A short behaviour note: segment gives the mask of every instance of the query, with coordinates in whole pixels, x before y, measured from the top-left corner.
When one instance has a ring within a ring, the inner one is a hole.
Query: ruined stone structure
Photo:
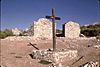
[[[22,31],[16,28],[14,29],[12,29],[12,33],[17,36],[18,34],[19,36],[22,32]]]
[[[63,35],[66,37],[70,38],[74,38],[79,37],[80,33],[80,25],[79,24],[75,22],[69,21],[69,22],[64,24],[63,27]]]
[[[34,34],[34,22],[28,29],[26,35],[31,36],[35,35]]]
[[[41,38],[51,39],[52,37],[52,22],[47,19],[43,18],[41,18],[37,21],[34,21],[34,35],[36,38],[40,38],[43,39]]]
[[[43,38],[47,39],[51,39],[53,37],[52,32],[52,22],[45,18],[41,18],[38,20],[33,22],[33,24],[28,31],[27,30],[28,35],[34,36],[36,38],[45,39]],[[60,37],[64,37],[62,36],[69,38],[73,38],[80,37],[80,25],[79,24],[75,22],[69,21],[69,22],[64,24],[63,26],[62,35],[61,33]],[[56,25],[55,24],[55,26],[56,26]]]
[[[54,52],[46,50],[35,50],[37,51],[34,50],[32,54],[33,59],[45,60],[50,62],[54,63],[55,67],[66,67],[62,64],[65,62],[69,62],[67,61],[72,60],[78,56],[78,51],[76,50],[70,50],[58,51]]]

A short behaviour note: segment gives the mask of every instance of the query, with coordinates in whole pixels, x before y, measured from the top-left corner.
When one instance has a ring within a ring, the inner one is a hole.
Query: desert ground
[[[0,53],[1,51],[0,55],[1,59],[0,58],[1,62],[0,63],[1,67],[48,67],[51,65],[49,64],[47,65],[39,63],[39,60],[32,59],[29,55],[30,54],[31,54],[33,50],[37,50],[33,47],[28,45],[29,43],[36,44],[36,48],[37,46],[40,50],[43,49],[47,49],[52,48],[52,40],[37,40],[39,41],[35,40],[17,40],[11,41],[7,39],[1,39],[0,42],[1,43],[0,46]],[[71,49],[69,50],[73,49],[78,50],[78,57],[68,62],[63,63],[67,66],[68,65],[70,67],[78,67],[86,63],[91,61],[98,62],[100,63],[100,41],[99,41],[96,39],[75,39],[61,38],[59,37],[56,39],[57,43],[56,42],[57,49]],[[79,58],[81,57],[81,59],[77,61],[75,61]],[[99,47],[96,47],[97,46]]]

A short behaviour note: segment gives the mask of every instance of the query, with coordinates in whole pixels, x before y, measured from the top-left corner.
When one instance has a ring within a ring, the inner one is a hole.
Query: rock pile
[[[77,57],[78,55],[78,54],[77,50],[66,50],[53,52],[48,50],[36,50],[38,51],[33,51],[32,55],[34,59],[44,60],[54,63],[54,65],[58,65],[58,67],[62,67],[62,64],[63,62],[71,60]]]
[[[84,64],[81,66],[79,67],[99,67],[99,62],[89,61],[91,62],[86,62],[88,63]]]
[[[4,39],[5,40],[13,41],[17,41],[30,40],[34,40],[34,37],[30,36],[10,36]]]

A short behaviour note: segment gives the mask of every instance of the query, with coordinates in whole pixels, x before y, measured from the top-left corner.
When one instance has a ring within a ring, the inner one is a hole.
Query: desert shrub
[[[7,35],[5,36],[13,36],[13,34],[11,30],[7,29],[6,28],[3,32]]]
[[[100,24],[95,24],[95,25],[83,26],[81,26],[81,34],[85,34],[83,35],[90,37],[96,36],[100,36]]]
[[[86,36],[90,37],[94,36],[98,36],[99,35],[99,31],[94,29],[85,29],[87,30],[82,30],[84,31],[80,32]]]
[[[63,30],[56,29],[56,33],[61,33],[62,31]]]
[[[6,37],[6,34],[2,31],[0,31],[0,39],[2,39]]]
[[[5,38],[9,36],[13,36],[13,34],[11,30],[7,29],[3,30],[5,31],[0,31],[0,39],[1,39]]]

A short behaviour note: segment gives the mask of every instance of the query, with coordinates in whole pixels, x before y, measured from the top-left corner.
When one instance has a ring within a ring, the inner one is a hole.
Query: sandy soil
[[[3,67],[49,67],[49,65],[45,65],[38,63],[40,61],[38,60],[33,59],[29,56],[30,52],[31,54],[33,50],[37,50],[31,46],[28,46],[28,43],[37,44],[36,46],[40,49],[45,49],[52,48],[52,40],[47,40],[37,41],[31,40],[33,41],[26,40],[28,41],[24,40],[26,41],[22,40],[24,41],[13,41],[5,40],[1,40],[0,49],[0,53],[1,51],[0,56],[1,57],[0,60],[1,60],[0,65]],[[71,60],[73,61],[66,62],[63,64],[68,65],[72,67],[78,67],[83,64],[90,61],[95,61],[100,62],[100,48],[95,48],[92,46],[96,45],[100,45],[100,42],[97,42],[97,40],[75,40],[65,39],[61,38],[63,39],[58,38],[57,41],[57,48],[60,49],[77,49],[78,51],[79,57],[76,57],[78,58]],[[81,57],[82,56],[84,57],[80,60],[76,62],[77,59]]]

